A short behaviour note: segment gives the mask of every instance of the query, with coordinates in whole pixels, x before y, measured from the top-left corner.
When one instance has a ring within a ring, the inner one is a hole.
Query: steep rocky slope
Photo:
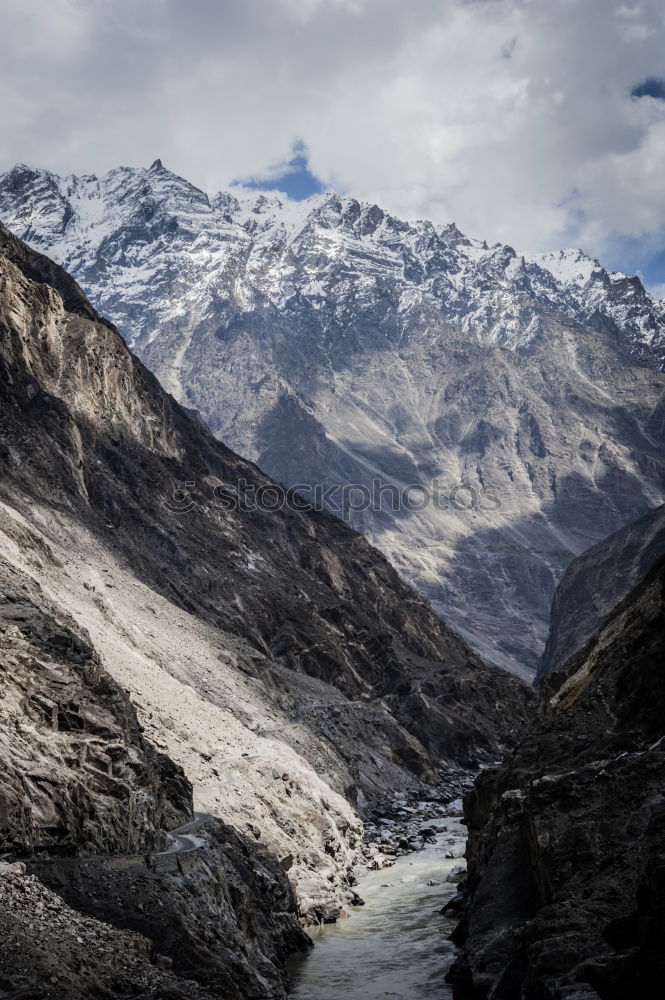
[[[162,846],[164,830],[184,823],[191,815],[191,787],[181,770],[143,739],[135,712],[124,692],[101,667],[100,660],[89,639],[66,613],[46,600],[34,580],[1,561],[0,566],[0,681],[2,688],[0,746],[0,853],[62,848],[84,853],[140,853]]]
[[[177,399],[202,413],[213,432],[282,483],[300,486],[369,537],[487,661],[532,677],[545,642],[553,592],[569,560],[663,499],[665,313],[663,303],[651,298],[636,278],[609,272],[577,250],[531,257],[465,237],[455,226],[398,220],[374,206],[327,194],[298,204],[262,196],[242,202],[223,192],[212,199],[156,162],[149,170],[118,168],[104,177],[66,177],[20,166],[0,177],[0,215],[13,231],[66,266],[91,294],[93,303],[125,330],[134,349]]]
[[[76,1000],[136,996],[160,1000],[209,1000],[222,996],[237,1000],[257,997],[285,1000],[287,955],[311,944],[297,922],[292,892],[284,870],[260,845],[241,840],[235,831],[213,820],[201,832],[201,844],[187,869],[158,870],[143,856],[120,855],[86,858],[35,855],[11,864],[0,862],[0,994],[5,998]]]
[[[168,832],[192,818],[192,788],[183,771],[145,739],[128,695],[105,671],[89,637],[64,610],[46,597],[34,578],[2,559],[0,563],[0,993],[4,997],[88,998],[131,995],[162,996],[167,988],[173,1000],[207,996],[189,979],[212,986],[235,998],[284,995],[284,960],[290,951],[307,946],[295,917],[295,901],[284,870],[261,846],[212,820],[206,826],[196,860],[187,874],[174,863],[168,875],[158,874],[148,862],[167,847]]]
[[[470,897],[458,936],[464,952],[455,972],[457,998],[567,998],[617,1000],[633,995],[649,1000],[661,997],[664,974],[665,891],[665,739],[663,721],[665,714],[665,559],[655,563],[645,581],[631,592],[579,653],[543,681],[543,719],[501,767],[484,772],[466,799]]]
[[[549,636],[537,677],[538,683],[549,673],[562,665],[573,653],[582,648],[607,615],[646,575],[652,564],[665,553],[665,506],[661,506],[615,533],[574,560],[567,569],[554,596]]]
[[[394,795],[453,796],[441,783],[440,764],[466,768],[495,756],[498,744],[514,742],[527,717],[531,694],[519,681],[487,668],[368,543],[328,513],[289,508],[247,510],[233,501],[243,483],[266,489],[273,485],[258,469],[228,450],[173,401],[130,352],[116,330],[98,317],[71,277],[0,228],[0,551],[8,572],[39,585],[45,601],[59,604],[88,635],[101,664],[129,694],[149,740],[186,770],[198,808],[223,818],[245,841],[249,838],[287,871],[302,914],[321,919],[335,906],[347,867],[355,860],[362,833],[358,813]]]

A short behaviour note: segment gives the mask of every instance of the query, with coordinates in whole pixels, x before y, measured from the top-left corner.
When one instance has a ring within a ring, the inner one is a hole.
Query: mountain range
[[[321,503],[367,536],[485,660],[531,679],[540,666],[554,591],[571,559],[665,499],[665,304],[649,295],[638,278],[609,272],[578,249],[529,255],[465,236],[453,225],[401,221],[376,206],[328,193],[297,203],[274,196],[221,193],[212,198],[156,161],[149,169],[119,168],[103,176],[62,177],[20,165],[0,177],[0,216],[14,233],[65,266],[85,288],[94,306],[119,326],[130,345],[180,403],[198,412],[215,435],[303,497]]]

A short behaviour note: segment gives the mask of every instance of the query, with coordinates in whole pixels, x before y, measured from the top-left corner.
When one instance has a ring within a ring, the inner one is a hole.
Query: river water
[[[291,997],[297,1000],[451,1000],[452,993],[443,980],[455,956],[453,946],[447,938],[455,923],[438,912],[457,891],[456,885],[444,881],[452,868],[460,863],[460,858],[448,859],[444,854],[453,846],[462,847],[467,832],[458,819],[448,819],[446,832],[439,834],[436,841],[422,851],[400,857],[393,867],[370,873],[362,879],[357,889],[367,905],[354,908],[349,918],[317,929],[308,929],[316,945],[306,955],[294,957],[290,962]],[[441,884],[429,886],[427,880],[436,880]]]

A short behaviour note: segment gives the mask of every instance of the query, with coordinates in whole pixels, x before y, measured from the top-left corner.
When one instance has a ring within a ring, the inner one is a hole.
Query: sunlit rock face
[[[149,170],[119,168],[102,177],[66,177],[19,166],[0,178],[0,217],[17,234],[68,267],[100,310],[119,326],[137,353],[180,402],[199,411],[214,433],[279,481],[295,485],[364,532],[488,662],[532,677],[544,647],[553,592],[566,566],[576,555],[663,500],[665,401],[665,305],[649,296],[637,278],[608,272],[577,249],[533,256],[465,237],[455,226],[398,220],[378,207],[328,193],[297,203],[262,195],[243,202],[227,192],[211,198],[156,162]]]

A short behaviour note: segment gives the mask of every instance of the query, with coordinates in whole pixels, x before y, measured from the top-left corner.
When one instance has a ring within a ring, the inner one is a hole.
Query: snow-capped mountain
[[[316,308],[322,307],[336,259],[347,261],[334,280],[339,297],[351,287],[339,287],[341,276],[354,283],[355,298],[370,297],[386,281],[395,286],[398,312],[394,325],[402,332],[410,330],[414,314],[431,308],[482,343],[516,348],[527,346],[543,328],[543,310],[585,323],[601,320],[614,324],[635,356],[665,366],[665,301],[652,299],[637,277],[607,270],[578,249],[528,255],[518,254],[511,247],[467,238],[452,223],[441,227],[427,221],[404,222],[371,205],[332,194],[317,195],[301,202],[261,194],[240,200],[226,192],[211,198],[155,161],[149,170],[118,168],[103,176],[59,177],[49,172],[18,166],[0,177],[0,214],[7,224],[34,244],[67,261],[84,285],[88,280],[105,301],[114,298],[117,321],[130,320],[126,333],[136,344],[153,330],[143,307],[137,316],[134,305],[143,304],[145,284],[169,294],[169,302],[161,302],[161,312],[180,313],[186,306],[173,300],[175,270],[183,281],[206,279],[194,296],[202,306],[211,293],[232,298],[235,290],[241,308],[250,309],[259,295],[281,310],[296,296],[303,296]],[[311,259],[301,268],[303,253],[320,252],[322,273]],[[228,286],[232,277],[246,286],[243,291]]]
[[[179,400],[200,411],[215,433],[283,483],[323,487],[316,495],[366,533],[488,661],[525,673],[534,670],[545,639],[552,593],[567,563],[580,552],[664,498],[665,304],[650,297],[638,278],[609,272],[577,249],[530,256],[466,237],[453,225],[401,221],[376,206],[328,193],[299,203],[263,195],[239,200],[230,192],[210,197],[156,162],[148,169],[117,168],[105,176],[63,177],[20,166],[0,177],[0,218],[16,234],[68,267],[99,309],[117,324],[131,345]],[[402,492],[383,491],[379,509],[356,510],[383,485]],[[357,484],[357,491],[342,493],[340,484]]]

